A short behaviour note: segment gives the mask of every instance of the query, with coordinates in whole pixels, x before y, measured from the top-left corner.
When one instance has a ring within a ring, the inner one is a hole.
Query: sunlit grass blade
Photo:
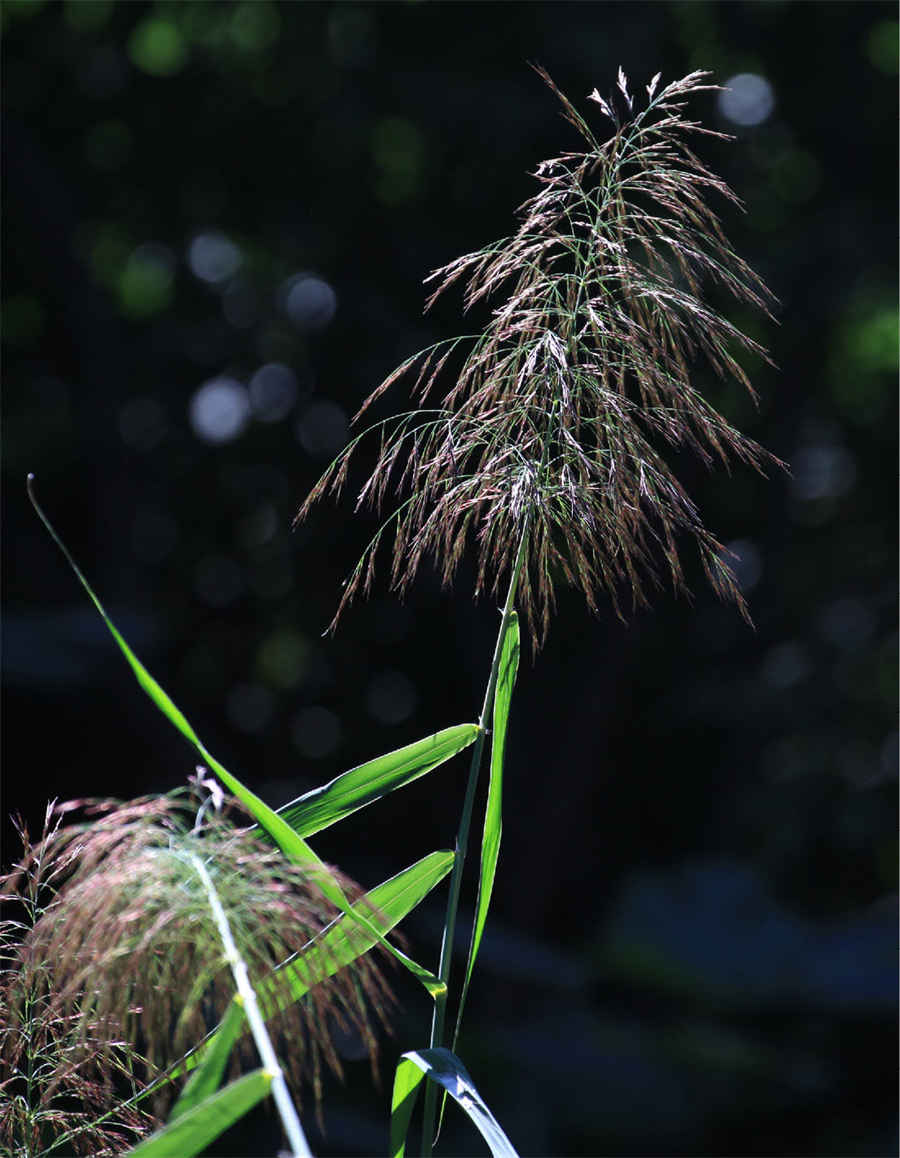
[[[389,1154],[391,1158],[404,1158],[407,1136],[412,1115],[414,1111],[420,1087],[425,1078],[425,1072],[404,1055],[399,1061],[396,1069],[392,1093]]]
[[[455,1048],[460,1030],[465,1003],[488,913],[498,859],[502,830],[502,806],[503,772],[509,710],[519,662],[520,638],[518,616],[514,611],[510,616],[503,640],[493,707],[491,742],[490,775],[484,822],[479,883],[475,915],[465,976],[459,1003],[453,1042]]]
[[[139,684],[162,712],[185,737],[200,750],[204,751],[202,745],[190,724],[168,695],[137,659],[126,642],[108,616],[103,606],[36,499],[33,488],[34,476],[29,473],[27,481],[28,494],[35,510],[51,537],[60,549],[107,626],[131,667]]]
[[[477,724],[465,724],[449,728],[355,767],[326,784],[312,790],[278,809],[278,813],[302,837],[309,836],[337,822],[353,812],[377,800],[388,793],[426,774],[472,743],[478,735]]]
[[[296,1000],[303,996],[311,986],[348,964],[373,947],[391,930],[447,875],[453,865],[454,852],[440,851],[429,855],[369,892],[354,906],[355,914],[366,913],[368,922],[351,921],[345,916],[339,917],[303,955],[283,964],[278,971],[290,974],[290,994]],[[436,977],[395,947],[391,947],[398,958],[418,978],[433,997],[447,988]]]
[[[392,1100],[390,1143],[390,1158],[403,1158],[409,1124],[423,1077],[427,1077],[438,1085],[457,1102],[487,1142],[493,1158],[518,1158],[517,1152],[481,1097],[465,1067],[457,1056],[446,1048],[438,1047],[406,1052],[402,1056],[396,1069]]]
[[[371,929],[356,921],[350,922],[345,916],[339,917],[301,959],[290,959],[279,968],[287,973],[262,995],[265,1015],[269,1017],[283,1008],[287,1001],[300,1000],[312,986],[353,961],[373,947],[417,906],[421,901],[450,871],[455,856],[452,851],[435,851],[372,889],[355,906],[368,913]],[[220,1033],[227,1032],[229,1015],[212,1035],[168,1077],[173,1080],[182,1072],[206,1065],[208,1052],[223,1049],[218,1039]],[[444,985],[430,973],[397,949],[396,954],[434,997],[434,991],[443,991]]]
[[[298,863],[306,863],[318,870],[321,875],[320,885],[328,897],[343,908],[347,903],[327,868],[310,847],[279,815],[236,779],[205,747],[182,711],[138,659],[107,614],[102,604],[37,501],[33,488],[33,475],[28,476],[28,493],[35,510],[54,541],[60,549],[96,608],[133,671],[138,683],[163,714],[193,745],[207,764],[242,803],[288,857]]]
[[[241,801],[263,830],[267,832],[286,856],[295,862],[309,867],[324,895],[341,911],[359,921],[371,931],[376,931],[367,914],[353,907],[326,865],[287,821],[235,777],[205,748],[185,716],[171,698],[139,661],[106,613],[105,609],[38,503],[33,490],[33,476],[29,475],[27,484],[29,497],[39,517],[69,563],[112,635],[132,669],[139,684],[162,712],[191,743],[232,794]],[[431,995],[444,991],[445,987],[434,975],[418,966],[376,933],[375,938],[421,980]]]
[[[202,1060],[187,1082],[169,1114],[170,1123],[191,1110],[219,1089],[232,1049],[245,1027],[243,1005],[240,996],[236,994],[213,1038],[209,1041]]]
[[[220,1090],[210,1095],[128,1152],[130,1158],[193,1158],[269,1094],[273,1076],[260,1068],[236,1080]]]

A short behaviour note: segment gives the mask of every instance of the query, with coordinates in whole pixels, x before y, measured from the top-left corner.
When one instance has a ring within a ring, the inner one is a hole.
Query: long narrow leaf
[[[291,997],[296,1000],[303,996],[312,986],[351,962],[373,947],[411,911],[452,868],[455,854],[449,850],[430,854],[409,868],[373,889],[354,906],[354,914],[365,913],[368,918],[366,923],[349,920],[347,916],[341,916],[302,954],[284,963],[278,971],[288,973]],[[445,989],[444,984],[400,951],[395,949],[396,954],[420,980],[433,997]]]
[[[130,1158],[192,1158],[217,1138],[227,1129],[242,1117],[270,1092],[272,1076],[262,1069],[257,1069],[231,1083],[202,1101],[128,1152]]]
[[[316,875],[317,883],[326,897],[341,910],[373,930],[366,914],[352,906],[328,868],[305,841],[281,816],[231,774],[203,745],[185,716],[164,690],[139,661],[108,616],[101,603],[38,503],[33,491],[33,475],[28,476],[28,492],[33,506],[53,539],[59,547],[100,614],[132,669],[139,684],[162,712],[195,747],[206,763],[248,810],[289,859],[308,866]],[[383,945],[421,980],[432,997],[445,988],[444,983],[387,942],[382,940]]]
[[[232,1048],[245,1027],[243,1005],[240,995],[235,995],[216,1033],[209,1041],[202,1061],[197,1067],[182,1090],[169,1115],[170,1123],[193,1109],[219,1089]]]
[[[406,1052],[402,1056],[396,1070],[392,1099],[390,1146],[390,1158],[403,1158],[409,1124],[422,1079],[415,1076],[414,1069],[443,1088],[460,1106],[485,1139],[494,1158],[519,1158],[516,1151],[478,1092],[467,1070],[455,1054],[441,1047]]]
[[[445,984],[431,972],[416,963],[379,933],[376,915],[363,906],[351,903],[324,864],[302,838],[289,826],[285,820],[223,768],[212,758],[210,765],[235,795],[244,802],[263,828],[270,833],[287,856],[317,871],[316,880],[323,893],[348,917],[358,922],[364,931],[371,935],[369,946],[379,943],[417,977],[432,997],[446,989]]]
[[[314,834],[392,791],[426,774],[472,743],[478,734],[477,724],[466,724],[452,727],[362,764],[279,808],[278,812],[297,833],[304,837]]]
[[[405,1055],[399,1061],[396,1068],[392,1096],[390,1126],[390,1141],[389,1152],[390,1158],[404,1158],[407,1135],[421,1084],[425,1078],[425,1072]]]
[[[298,1000],[314,985],[369,950],[415,908],[452,868],[454,852],[437,850],[368,892],[356,905],[368,914],[373,929],[342,916],[331,925],[301,958],[291,958],[280,967],[288,972],[280,983],[267,989],[262,996],[267,1017],[284,1008],[285,1000]],[[229,1015],[226,1020],[169,1078],[177,1077],[186,1070],[205,1065],[209,1051],[221,1048],[217,1039],[224,1029]],[[419,970],[424,984],[432,975],[406,957],[405,962],[412,972]]]
[[[245,805],[260,825],[275,841],[286,855],[299,863],[306,863],[320,870],[323,877],[332,880],[332,893],[337,887],[326,867],[302,838],[273,810],[235,778],[205,747],[184,714],[138,659],[107,614],[102,604],[37,501],[33,489],[33,475],[28,475],[28,493],[35,510],[54,541],[60,549],[96,608],[133,671],[138,683],[163,714],[194,746],[209,766]],[[329,896],[328,881],[322,879],[321,886]]]
[[[478,894],[465,976],[459,1004],[453,1042],[455,1048],[460,1030],[464,1008],[489,909],[499,852],[502,830],[502,807],[503,775],[507,728],[511,699],[518,668],[520,649],[520,637],[518,616],[514,611],[510,617],[503,640],[494,701],[491,740],[490,776],[485,813]]]

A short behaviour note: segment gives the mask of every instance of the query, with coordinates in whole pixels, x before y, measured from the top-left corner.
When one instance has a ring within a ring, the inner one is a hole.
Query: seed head
[[[709,195],[740,205],[731,189],[699,160],[689,143],[697,135],[721,137],[683,115],[688,96],[714,87],[697,71],[658,90],[659,74],[647,86],[642,109],[620,69],[616,96],[588,95],[614,128],[603,141],[544,70],[538,69],[582,139],[583,148],[540,162],[534,174],[540,190],[520,208],[517,232],[435,271],[428,305],[458,280],[463,283],[465,309],[485,300],[496,303],[482,332],[441,342],[407,359],[366,400],[354,422],[399,378],[416,375],[410,392],[418,407],[377,423],[353,439],[320,480],[298,513],[299,521],[325,492],[340,492],[359,439],[379,430],[382,448],[356,503],[384,510],[390,495],[405,496],[381,526],[350,577],[332,626],[359,590],[370,590],[379,540],[394,528],[390,585],[402,595],[427,557],[449,585],[465,549],[473,546],[477,560],[476,592],[496,592],[512,566],[523,534],[527,545],[518,592],[537,644],[545,638],[560,578],[582,590],[592,611],[603,591],[621,616],[623,587],[637,606],[666,574],[675,589],[684,589],[679,541],[691,537],[714,590],[748,613],[724,552],[664,458],[666,448],[690,448],[707,467],[734,457],[758,469],[775,458],[740,433],[702,397],[691,381],[690,366],[701,355],[720,377],[733,377],[756,397],[736,353],[742,349],[768,360],[765,350],[706,302],[703,287],[713,284],[768,314],[773,298],[759,277],[733,252]],[[428,406],[449,371],[452,383],[436,405]]]
[[[231,799],[199,812],[183,794],[131,801],[75,802],[58,807],[41,843],[26,846],[24,859],[0,883],[3,899],[31,908],[34,920],[1,925],[7,968],[0,977],[0,999],[7,1025],[0,1037],[0,1063],[19,1084],[34,1064],[27,1027],[38,1002],[42,1024],[63,1037],[58,1072],[42,1064],[43,1083],[30,1084],[50,1107],[62,1073],[70,1088],[68,1058],[86,1058],[92,1074],[116,1074],[131,1058],[131,1077],[144,1087],[216,1027],[236,992],[202,879],[190,865],[199,857],[211,878],[254,989],[275,1017],[271,1025],[284,1069],[296,1082],[311,1078],[318,1100],[323,1063],[340,1074],[337,1040],[350,1031],[365,1041],[374,1065],[375,1040],[371,1012],[382,1015],[390,994],[370,955],[338,970],[316,945],[315,978],[322,978],[297,1002],[290,993],[292,973],[278,966],[305,953],[338,914],[307,868],[292,863],[259,836]],[[0,1139],[14,1136],[16,1122],[0,1113]],[[343,891],[358,898],[359,889],[341,876]],[[59,823],[76,809],[85,816],[76,823]],[[41,878],[41,896],[31,901],[36,874]]]

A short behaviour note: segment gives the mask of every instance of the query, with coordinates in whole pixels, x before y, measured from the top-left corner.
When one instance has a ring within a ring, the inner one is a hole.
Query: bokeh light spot
[[[425,144],[420,130],[407,119],[396,117],[388,117],[379,121],[374,127],[371,140],[371,149],[376,168],[375,193],[385,205],[395,206],[414,201],[423,189],[425,165]]]
[[[330,458],[340,450],[345,443],[349,426],[349,419],[343,408],[330,400],[320,400],[309,406],[297,423],[297,436],[302,446],[312,457],[320,459]]]
[[[724,90],[718,94],[718,103],[721,114],[734,123],[743,126],[751,126],[760,124],[770,116],[774,108],[775,100],[774,91],[769,81],[760,75],[752,73],[742,73],[733,76],[725,82]]]
[[[734,572],[741,590],[748,591],[756,586],[762,574],[762,558],[758,547],[750,541],[743,538],[727,543],[725,560]]]
[[[281,291],[286,313],[295,326],[302,331],[314,331],[322,329],[330,323],[334,316],[337,308],[337,297],[332,287],[321,278],[306,274],[300,274],[294,276],[285,283]]]
[[[771,648],[765,657],[762,668],[763,679],[772,688],[781,691],[794,687],[808,676],[812,669],[805,647],[799,641],[791,640]]]
[[[866,34],[865,43],[866,54],[870,62],[880,71],[888,75],[897,76],[900,65],[900,54],[898,54],[898,40],[900,40],[900,25],[897,20],[880,20],[873,24]]]
[[[293,743],[301,754],[312,759],[319,759],[332,753],[340,743],[341,733],[340,721],[336,714],[321,706],[311,706],[299,712],[292,723],[291,731]]]
[[[791,458],[792,477],[791,488],[794,497],[806,502],[838,497],[852,489],[856,479],[856,466],[854,458],[846,448],[836,443],[823,442],[800,448]]]
[[[171,304],[174,281],[174,256],[168,248],[154,243],[147,243],[136,248],[129,257],[117,280],[117,289],[120,305],[125,313],[135,318],[143,318],[160,312]]]
[[[212,284],[218,284],[228,280],[242,265],[242,255],[238,246],[223,234],[216,232],[203,232],[197,234],[191,241],[187,256],[190,269],[197,278]]]
[[[841,598],[828,604],[819,616],[819,629],[824,638],[842,650],[853,651],[864,645],[873,635],[876,624],[875,616],[872,610],[858,599],[852,598]]]
[[[247,390],[242,384],[231,378],[219,377],[206,383],[195,392],[190,401],[189,416],[191,427],[198,438],[211,443],[223,443],[233,440],[243,432],[249,416],[250,404]]]
[[[257,655],[257,668],[261,679],[270,686],[283,690],[287,690],[296,687],[303,678],[308,666],[309,646],[306,640],[300,633],[290,629],[281,629],[270,634],[260,645]]]
[[[243,0],[233,6],[229,26],[229,32],[232,43],[239,50],[249,54],[262,53],[278,40],[281,23],[277,6],[265,0]]]
[[[141,21],[134,29],[128,41],[128,53],[135,66],[147,74],[158,77],[172,76],[183,68],[187,59],[187,46],[177,25],[164,18],[151,17]]]
[[[850,357],[856,360],[862,369],[869,372],[883,372],[896,375],[898,368],[898,342],[900,338],[896,306],[875,309],[847,332],[847,351]]]
[[[290,368],[282,363],[272,362],[260,367],[250,380],[249,387],[250,402],[255,418],[265,422],[275,422],[284,419],[295,404],[298,396],[298,388],[297,377]]]
[[[265,502],[250,514],[239,521],[236,532],[239,543],[246,549],[253,550],[262,546],[273,538],[278,530],[279,522],[277,511],[271,503]]]
[[[88,227],[82,237],[82,245],[87,252],[93,274],[98,281],[107,286],[114,288],[133,248],[119,226],[111,222],[104,222],[92,227]]]

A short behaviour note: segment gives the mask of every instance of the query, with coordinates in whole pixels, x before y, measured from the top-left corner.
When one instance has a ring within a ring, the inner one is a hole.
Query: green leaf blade
[[[287,972],[292,1000],[298,1000],[315,984],[347,965],[380,942],[388,947],[407,969],[417,976],[432,996],[445,990],[444,983],[383,939],[447,874],[453,866],[454,852],[441,850],[430,854],[369,892],[354,907],[354,914],[365,913],[367,918],[366,922],[349,920],[346,915],[337,919],[318,941],[299,957],[284,964],[277,973]],[[280,988],[287,978],[279,976]]]
[[[397,789],[426,774],[472,743],[478,735],[477,724],[464,724],[446,729],[358,766],[281,807],[278,812],[295,831],[304,837],[314,834]]]
[[[193,745],[208,765],[236,797],[242,801],[260,825],[272,838],[289,858],[319,870],[323,876],[322,887],[324,892],[341,907],[347,906],[346,900],[325,866],[305,841],[273,810],[229,772],[205,747],[184,714],[139,660],[109,617],[104,607],[34,496],[31,476],[28,489],[33,506],[53,539],[62,552],[131,667],[139,685],[164,715]]]
[[[127,1153],[132,1158],[192,1158],[207,1146],[263,1099],[270,1091],[272,1076],[263,1069],[257,1069],[205,1098]]]
[[[400,1058],[396,1069],[392,1093],[389,1154],[391,1158],[404,1158],[407,1136],[411,1119],[425,1074],[423,1070],[406,1056]]]
[[[337,919],[310,948],[304,956],[286,961],[277,972],[287,972],[270,986],[261,989],[260,997],[264,1007],[264,1016],[269,1017],[285,1007],[286,1002],[301,999],[311,987],[354,960],[380,942],[389,946],[408,969],[416,975],[432,996],[445,989],[440,980],[382,939],[451,871],[455,854],[450,851],[435,851],[368,892],[355,905],[368,915],[372,928],[343,916]],[[230,1008],[223,1023],[180,1066],[167,1076],[170,1080],[206,1064],[209,1051],[225,1050],[225,1043],[217,1041],[232,1013]]]
[[[517,1152],[479,1093],[464,1065],[454,1053],[442,1047],[436,1047],[404,1053],[396,1071],[392,1103],[391,1144],[391,1158],[402,1158],[405,1147],[405,1140],[418,1086],[406,1070],[401,1076],[401,1064],[412,1063],[430,1080],[441,1086],[446,1093],[456,1101],[488,1144],[492,1158],[519,1158]]]
[[[465,1003],[487,919],[499,855],[502,830],[503,775],[508,721],[512,696],[518,669],[520,650],[520,635],[518,615],[512,611],[503,639],[494,700],[491,740],[490,776],[485,812],[479,882],[475,914],[465,976],[459,1004],[453,1042],[455,1046],[460,1030]]]
[[[169,1115],[170,1123],[191,1110],[219,1089],[232,1048],[244,1029],[244,1011],[240,995],[235,995],[218,1029],[207,1045],[202,1062],[196,1068],[182,1090]]]

